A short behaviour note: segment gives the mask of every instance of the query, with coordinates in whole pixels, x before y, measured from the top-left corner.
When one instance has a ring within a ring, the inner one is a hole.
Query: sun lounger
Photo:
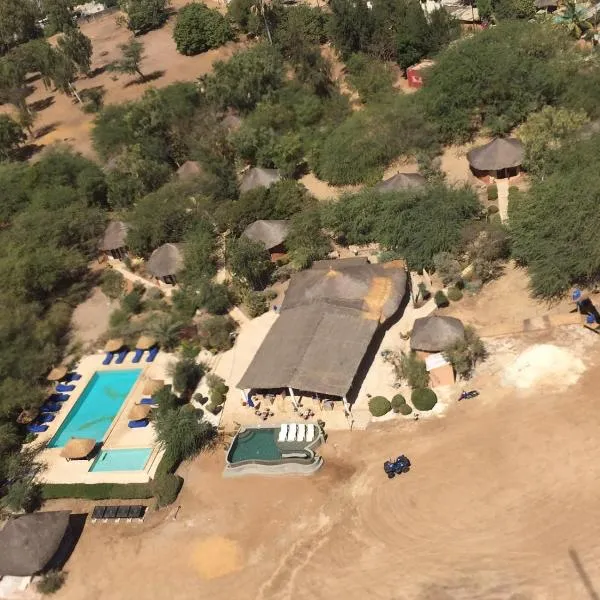
[[[71,385],[59,384],[55,388],[57,392],[70,392],[74,390],[75,389],[75,385]]]
[[[107,352],[105,357],[102,363],[104,365],[109,365],[112,361],[114,357],[114,353],[112,352]]]
[[[145,513],[146,507],[142,505],[130,505],[128,515],[128,522],[130,522],[134,519],[142,521]]]
[[[124,361],[129,351],[127,349],[123,349],[125,350],[120,351],[118,355],[117,359],[115,362],[115,364],[122,364]]]
[[[157,402],[151,397],[145,397],[147,398],[142,398],[139,404],[144,405],[157,405]]]
[[[48,430],[48,425],[38,424],[31,424],[27,426],[27,431],[30,433],[40,433],[44,432]]]
[[[287,441],[296,441],[297,425],[296,423],[293,423],[288,425],[288,434],[286,440]]]
[[[67,374],[63,381],[65,382],[69,382],[78,381],[83,377],[79,374],[75,372],[72,372]]]
[[[114,520],[116,517],[117,512],[118,508],[117,506],[107,506],[103,516],[103,522],[108,522],[108,520]]]
[[[128,516],[130,506],[128,505],[122,505],[117,508],[117,510],[115,522],[117,522],[117,523],[122,519],[126,519]]]
[[[63,402],[67,401],[70,397],[69,394],[61,393],[62,394],[53,393],[48,397],[47,402],[53,403],[58,402]]]
[[[287,440],[286,439],[288,431],[288,425],[286,424],[282,424],[280,430],[279,434],[278,439],[279,442],[283,442]]]
[[[155,346],[156,347],[151,348],[146,359],[146,362],[153,362],[157,355],[159,351],[159,348]]]
[[[141,419],[137,420],[130,420],[128,423],[128,427],[131,428],[142,428],[147,426],[149,421],[147,420],[149,419]]]
[[[43,424],[48,423],[54,420],[55,419],[55,415],[50,413],[45,413],[40,415],[37,419],[38,424]]]
[[[91,519],[91,523],[95,523],[99,520],[103,519],[105,512],[108,507],[103,505],[98,505],[96,506],[95,506],[92,512]]]
[[[48,413],[54,413],[59,411],[62,405],[61,403],[56,403],[46,402],[40,409],[41,414]]]
[[[144,353],[144,350],[138,349],[136,349],[135,352],[133,359],[132,358],[132,363],[139,363]]]
[[[306,427],[306,440],[307,442],[311,442],[314,440],[315,436],[315,428],[314,424],[307,424]]]
[[[297,432],[296,441],[302,442],[305,438],[306,429],[306,425],[302,423],[297,426]]]

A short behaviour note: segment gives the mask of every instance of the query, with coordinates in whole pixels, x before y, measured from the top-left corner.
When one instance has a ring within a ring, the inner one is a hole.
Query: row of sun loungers
[[[98,520],[106,523],[110,521],[117,523],[123,520],[130,522],[134,520],[141,522],[144,518],[146,507],[142,505],[102,506],[104,505],[96,505],[92,511],[91,522],[95,524]]]
[[[40,414],[35,420],[27,426],[28,433],[42,433],[48,430],[48,423],[52,422],[55,418],[55,413],[59,411],[62,407],[62,403],[68,400],[70,396],[66,392],[70,392],[74,390],[76,385],[70,382],[78,382],[82,377],[79,373],[71,372],[66,375],[62,382],[56,385],[56,392],[51,394],[40,408]]]
[[[122,364],[125,360],[130,350],[124,349],[117,353],[113,352],[107,352],[102,364],[106,366],[112,363],[113,360],[116,354],[117,356],[114,364]],[[159,348],[155,346],[148,351],[148,355],[145,362],[149,363],[153,362],[159,352]],[[145,351],[137,348],[132,359],[132,363],[139,363],[141,360]]]
[[[282,424],[279,432],[278,439],[279,442],[301,442],[305,441],[311,443],[315,438],[315,424],[300,424],[292,423],[290,424]]]

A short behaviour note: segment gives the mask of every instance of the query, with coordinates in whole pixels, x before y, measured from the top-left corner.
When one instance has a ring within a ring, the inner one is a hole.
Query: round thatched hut
[[[104,235],[99,245],[99,250],[108,256],[117,259],[123,259],[127,253],[127,247],[126,240],[128,228],[124,222],[120,221],[111,221],[106,228]]]
[[[166,283],[173,285],[177,283],[176,278],[177,273],[183,268],[184,261],[183,260],[182,246],[178,244],[167,243],[154,250],[147,264],[147,269],[149,273],[158,279]]]
[[[277,181],[281,180],[281,176],[278,170],[256,167],[248,170],[243,176],[240,185],[240,192],[244,193],[259,187],[263,187],[267,188]]]
[[[427,182],[423,176],[417,173],[397,173],[391,177],[377,184],[374,189],[377,191],[382,192],[403,191],[408,189],[425,186]]]
[[[464,326],[460,320],[452,317],[434,315],[415,320],[410,340],[411,349],[416,351],[431,352],[440,352],[447,348],[453,344],[464,339],[465,333]]]
[[[520,171],[524,156],[524,149],[520,140],[512,138],[497,138],[487,144],[475,148],[467,153],[467,158],[474,175],[485,180],[490,181],[497,179],[503,179],[517,176]]]

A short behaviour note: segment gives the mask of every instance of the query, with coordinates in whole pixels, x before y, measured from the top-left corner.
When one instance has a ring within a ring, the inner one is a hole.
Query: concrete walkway
[[[508,212],[509,190],[509,182],[508,178],[504,179],[496,180],[496,184],[498,192],[498,206],[500,218],[503,224],[508,220]]]
[[[177,289],[177,286],[167,285],[168,284],[161,285],[155,282],[142,277],[133,273],[126,268],[124,264],[117,260],[113,260],[109,262],[110,267],[119,272],[124,278],[133,283],[139,283],[143,285],[148,289],[154,288],[160,290],[166,297],[170,297],[172,295],[173,289]]]

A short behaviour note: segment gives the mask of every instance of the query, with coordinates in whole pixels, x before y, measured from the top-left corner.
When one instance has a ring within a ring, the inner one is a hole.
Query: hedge
[[[437,401],[437,395],[430,389],[427,388],[423,389],[414,389],[411,396],[411,401],[413,405],[417,410],[424,411],[429,411],[436,405]]]
[[[448,291],[447,296],[450,301],[454,302],[459,301],[462,299],[463,295],[462,291],[457,287],[452,287],[448,289]]]
[[[391,410],[392,406],[389,400],[382,396],[377,396],[369,399],[369,409],[372,415],[376,417],[382,416],[386,414]]]

